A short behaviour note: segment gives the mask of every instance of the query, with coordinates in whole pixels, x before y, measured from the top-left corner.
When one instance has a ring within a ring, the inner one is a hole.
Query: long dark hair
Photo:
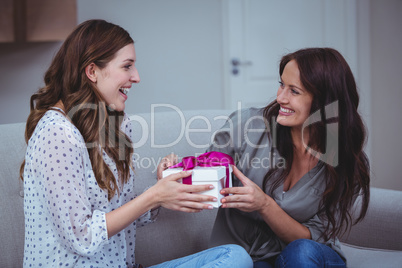
[[[119,129],[124,113],[110,110],[106,105],[100,93],[96,87],[88,78],[85,73],[85,68],[93,62],[100,68],[104,68],[114,57],[117,51],[129,44],[134,43],[128,32],[119,26],[102,20],[88,20],[79,25],[67,38],[54,58],[44,77],[45,86],[30,97],[30,113],[27,120],[25,138],[27,143],[41,117],[61,100],[64,105],[65,113],[81,133],[86,143],[92,145],[87,148],[95,176],[99,186],[108,192],[109,201],[119,190],[118,184],[112,172],[103,160],[101,148],[115,161],[121,183],[127,182],[132,165],[131,158],[133,151],[130,139]],[[25,162],[21,165],[20,174],[22,179]]]
[[[319,115],[319,121],[306,127],[309,132],[308,147],[327,156],[326,161],[321,161],[325,166],[326,188],[321,199],[319,215],[326,223],[323,235],[326,239],[333,238],[344,233],[354,224],[363,219],[367,211],[370,191],[369,187],[370,179],[368,159],[363,149],[366,139],[366,131],[362,120],[358,112],[359,96],[351,69],[341,54],[332,48],[306,48],[283,56],[280,62],[279,72],[282,76],[286,64],[292,60],[296,60],[300,73],[300,80],[306,90],[313,95],[311,114]],[[292,165],[293,155],[293,144],[289,127],[278,124],[275,127],[277,132],[276,147],[280,156],[284,158],[286,162],[285,168],[272,168],[264,178],[264,192],[268,182],[272,185],[271,193],[283,182],[289,173]],[[273,101],[264,110],[264,117],[270,122],[271,118],[276,118],[280,107],[277,101]],[[354,202],[360,194],[362,200],[360,214],[354,219],[352,218],[351,211]],[[336,139],[338,143],[334,147],[327,143],[328,137]],[[338,124],[338,128],[334,130],[325,126],[329,124]]]

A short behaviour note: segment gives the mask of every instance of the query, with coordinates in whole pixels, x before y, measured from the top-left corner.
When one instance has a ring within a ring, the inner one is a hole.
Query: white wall
[[[128,113],[149,112],[151,104],[169,103],[183,109],[218,109],[224,107],[222,61],[222,23],[221,0],[77,0],[78,8],[78,22],[93,18],[102,18],[118,24],[129,31],[136,43],[137,63],[141,78],[141,83],[133,87],[126,106]],[[370,41],[370,46],[360,46],[369,49],[370,58],[366,62],[371,65],[368,74],[357,74],[361,91],[371,89],[371,97],[362,99],[369,103],[361,103],[370,112],[364,116],[369,126],[371,163],[373,172],[373,186],[402,190],[402,179],[398,169],[401,162],[402,143],[399,139],[401,128],[401,118],[398,112],[402,96],[402,83],[398,82],[401,74],[402,53],[400,47],[402,40],[402,0],[370,1],[370,8],[366,10],[357,10],[358,15],[367,19],[368,23],[358,26],[358,32],[360,45]],[[54,54],[61,44],[57,43],[30,43],[28,44],[0,44],[0,124],[25,121],[29,111],[29,98],[43,83],[43,76]],[[292,19],[283,22],[295,23]],[[361,28],[367,33],[362,35]]]

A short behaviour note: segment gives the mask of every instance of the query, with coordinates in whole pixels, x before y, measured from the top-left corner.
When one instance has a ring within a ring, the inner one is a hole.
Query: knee
[[[238,245],[234,244],[228,244],[230,245],[225,245],[230,252],[230,255],[236,258],[236,262],[238,262],[231,267],[253,267],[253,262],[250,256],[246,250],[242,247]]]
[[[316,264],[321,262],[320,258],[321,258],[322,254],[320,254],[320,248],[317,242],[311,240],[305,239],[299,239],[290,243],[281,253],[276,260],[283,263],[292,264],[290,263],[297,264]]]
[[[293,251],[302,252],[306,254],[308,254],[312,252],[314,252],[319,249],[318,243],[312,240],[306,239],[298,239],[288,244],[288,245],[285,249],[285,251]]]

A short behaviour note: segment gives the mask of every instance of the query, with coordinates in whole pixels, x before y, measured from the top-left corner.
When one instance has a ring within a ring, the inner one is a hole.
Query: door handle
[[[252,65],[252,61],[243,61],[243,62],[236,58],[234,58],[231,60],[232,68],[232,73],[233,75],[237,75],[239,72],[239,67],[242,66],[248,66]]]
[[[247,66],[252,65],[252,62],[250,61],[246,61],[242,62],[238,59],[236,58],[234,58],[231,60],[232,66]]]

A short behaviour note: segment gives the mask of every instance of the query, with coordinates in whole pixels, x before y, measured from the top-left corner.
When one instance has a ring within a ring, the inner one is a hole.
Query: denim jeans
[[[205,250],[198,253],[181,258],[162,263],[151,267],[152,268],[169,268],[178,267],[185,268],[192,267],[196,268],[201,267],[223,267],[240,268],[244,268],[253,267],[253,263],[251,258],[247,252],[245,251],[243,247],[236,245],[224,245]]]
[[[300,239],[292,242],[280,253],[276,259],[275,263],[275,267],[295,267],[299,268],[308,267],[346,267],[345,263],[341,257],[332,249],[325,245],[311,240],[305,239]],[[269,268],[273,267],[270,263],[262,261],[254,262],[254,268]]]

